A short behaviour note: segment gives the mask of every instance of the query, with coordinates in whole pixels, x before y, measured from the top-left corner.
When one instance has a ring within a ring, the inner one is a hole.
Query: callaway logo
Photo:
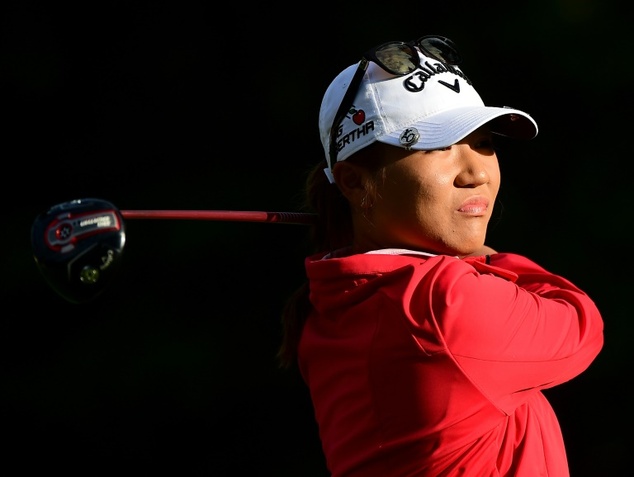
[[[464,79],[469,85],[471,82],[462,71],[451,65],[440,63],[430,64],[427,60],[424,65],[420,65],[418,69],[414,71],[411,75],[404,80],[403,84],[406,90],[413,92],[419,92],[423,90],[427,81],[433,76],[443,73],[450,73],[458,76]],[[439,80],[439,82],[456,92],[460,92],[458,80],[456,79],[453,85]]]
[[[440,80],[438,82],[443,85],[447,87],[453,91],[457,93],[461,92],[460,91],[460,86],[458,80],[459,79],[455,79],[454,84],[452,85],[444,81]]]

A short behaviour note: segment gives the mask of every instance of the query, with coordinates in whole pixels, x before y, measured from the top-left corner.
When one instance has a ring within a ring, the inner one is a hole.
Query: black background
[[[32,256],[29,231],[36,215],[57,203],[90,196],[109,200],[121,209],[297,210],[305,173],[322,155],[316,123],[321,96],[331,79],[366,49],[383,41],[437,33],[453,38],[465,58],[464,69],[487,104],[515,106],[532,114],[541,128],[538,138],[526,144],[508,144],[500,153],[503,183],[489,242],[497,249],[523,253],[586,289],[604,312],[607,344],[597,360],[582,376],[547,392],[562,422],[573,477],[624,474],[631,445],[632,413],[627,391],[631,383],[631,177],[631,85],[634,78],[629,20],[616,1],[494,2],[375,4],[362,2],[277,6],[164,0],[160,2],[3,2],[0,8],[0,68],[3,207],[1,297],[2,467],[18,475],[55,471],[78,476],[136,472],[140,474],[327,476],[308,397],[296,371],[279,371],[274,357],[280,338],[279,313],[286,297],[302,279],[306,228],[300,225],[152,220],[129,220],[121,274],[101,298],[76,306],[55,295],[42,278]]]

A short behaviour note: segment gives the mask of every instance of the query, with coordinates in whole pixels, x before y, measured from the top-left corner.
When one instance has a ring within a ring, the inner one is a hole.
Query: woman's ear
[[[352,206],[359,205],[368,193],[366,185],[368,180],[365,176],[367,173],[366,169],[358,166],[350,162],[344,161],[335,164],[332,172],[337,186]]]

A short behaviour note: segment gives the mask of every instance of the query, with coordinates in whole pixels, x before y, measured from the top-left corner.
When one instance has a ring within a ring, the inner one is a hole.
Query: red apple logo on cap
[[[352,114],[352,119],[353,121],[356,125],[360,125],[364,123],[365,119],[365,112],[362,110],[356,110],[355,108],[351,108],[349,112]]]

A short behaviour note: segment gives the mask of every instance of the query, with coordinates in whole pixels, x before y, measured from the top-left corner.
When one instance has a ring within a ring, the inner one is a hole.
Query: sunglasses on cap
[[[397,76],[403,76],[411,73],[417,69],[421,64],[417,49],[427,56],[446,64],[453,65],[458,65],[462,60],[452,41],[446,37],[434,35],[422,36],[416,41],[405,42],[395,41],[384,43],[364,53],[356,71],[345,93],[335,116],[330,132],[329,162],[328,167],[332,168],[337,161],[338,152],[337,145],[337,132],[341,123],[349,112],[370,61],[375,63],[388,73]]]

